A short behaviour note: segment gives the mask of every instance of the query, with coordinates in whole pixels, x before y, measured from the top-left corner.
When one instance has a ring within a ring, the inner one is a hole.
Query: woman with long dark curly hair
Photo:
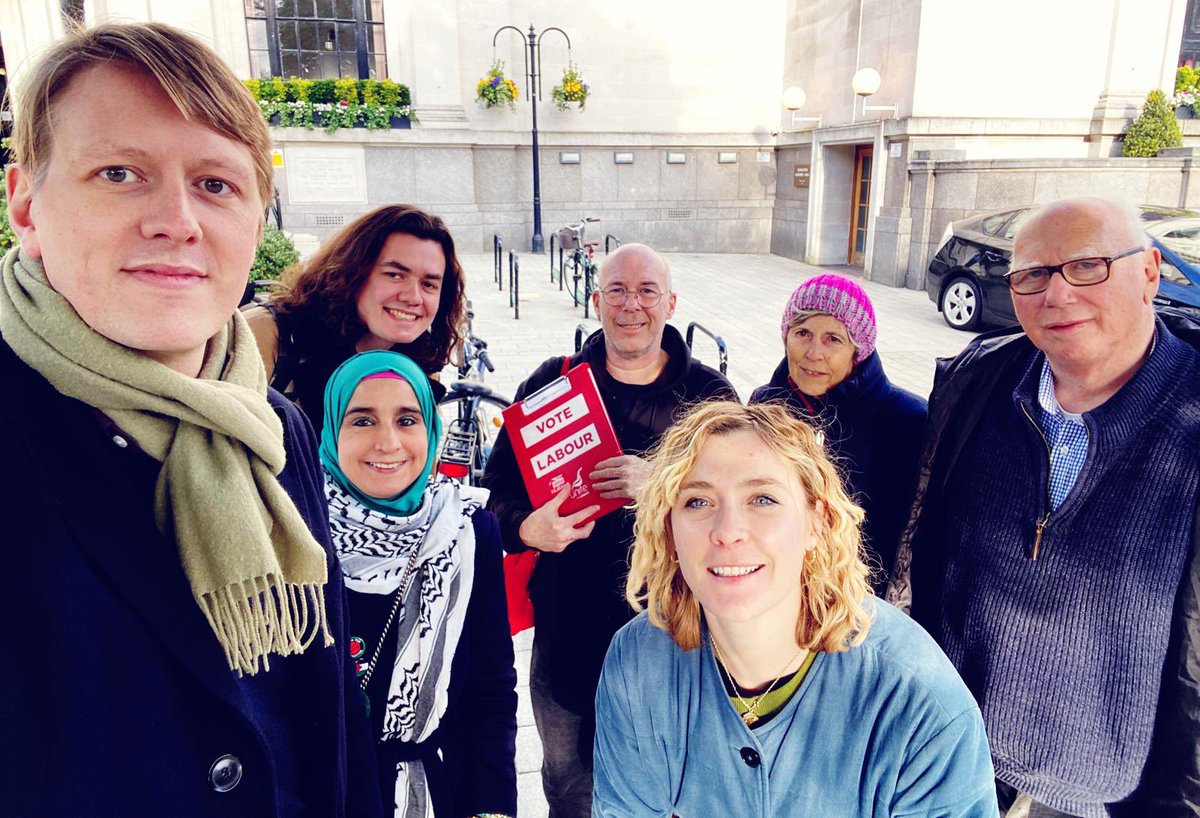
[[[244,313],[255,335],[271,384],[297,403],[319,431],[323,423],[323,395],[327,379],[340,364],[358,352],[387,348],[407,355],[431,378],[440,372],[461,340],[465,313],[465,284],[452,237],[443,220],[409,204],[383,206],[358,218],[329,239],[311,259],[284,272],[284,288],[263,305],[250,308]],[[435,396],[440,399],[445,390],[434,380]]]

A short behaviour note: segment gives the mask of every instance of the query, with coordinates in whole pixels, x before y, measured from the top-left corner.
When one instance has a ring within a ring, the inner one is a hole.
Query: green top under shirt
[[[781,710],[800,687],[816,656],[816,651],[810,651],[803,663],[787,680],[773,689],[762,698],[756,711],[759,720],[750,729],[756,729],[766,724]],[[739,688],[733,689],[729,673],[723,672],[722,678],[725,689],[736,712],[741,716],[749,709],[740,699],[744,699],[752,705],[755,695]]]

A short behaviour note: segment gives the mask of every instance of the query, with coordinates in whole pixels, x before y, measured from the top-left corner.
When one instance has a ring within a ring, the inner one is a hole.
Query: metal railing
[[[728,348],[726,343],[723,338],[715,334],[697,322],[690,322],[686,331],[686,340],[687,346],[691,349],[693,345],[694,332],[698,330],[712,339],[717,346],[719,358],[719,369],[722,374],[727,374],[728,362]]]
[[[621,245],[621,241],[616,237],[611,234],[606,234],[605,239],[605,255],[607,256],[610,252],[610,242],[614,243],[618,249]]]

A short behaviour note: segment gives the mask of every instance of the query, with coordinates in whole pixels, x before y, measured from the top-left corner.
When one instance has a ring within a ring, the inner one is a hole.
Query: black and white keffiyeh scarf
[[[411,558],[418,560],[392,630],[398,646],[389,684],[381,741],[423,742],[436,730],[447,707],[451,664],[462,632],[474,580],[475,538],[471,516],[486,502],[488,491],[435,475],[426,488],[419,509],[410,517],[395,517],[365,508],[326,475],[332,539],[340,560],[346,587],[359,593],[387,595],[396,592]],[[421,761],[398,763],[395,793],[395,818],[433,818],[425,773]]]

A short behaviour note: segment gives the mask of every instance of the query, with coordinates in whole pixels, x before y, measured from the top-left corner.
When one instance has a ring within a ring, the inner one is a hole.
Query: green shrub
[[[258,79],[247,79],[243,81],[244,86],[248,89],[255,100],[261,99],[261,88],[262,82]]]
[[[308,89],[308,98],[311,103],[332,103],[338,100],[337,94],[335,88],[335,81],[330,79],[312,80]]]
[[[358,93],[358,81],[354,79],[342,79],[335,81],[335,101],[344,101],[353,104],[358,104],[359,100]]]
[[[296,77],[292,77],[285,83],[286,93],[285,101],[292,102],[307,102],[308,98],[310,82]]]
[[[265,225],[262,238],[258,246],[249,277],[250,281],[261,280],[278,280],[285,269],[299,261],[299,255],[291,239],[274,225],[269,223]]]
[[[375,95],[379,104],[389,106],[398,106],[406,103],[401,103],[401,92],[402,86],[391,80],[383,80],[375,83]]]
[[[1175,92],[1192,88],[1200,85],[1200,68],[1181,66],[1177,70],[1175,85]]]
[[[260,85],[258,99],[265,101],[276,101],[280,102],[285,101],[286,93],[286,88],[282,78],[276,77],[260,81]]]
[[[1165,94],[1158,89],[1149,93],[1142,111],[1125,134],[1122,141],[1122,155],[1128,157],[1155,157],[1159,150],[1166,147],[1177,147],[1182,145],[1182,134],[1173,110]]]

